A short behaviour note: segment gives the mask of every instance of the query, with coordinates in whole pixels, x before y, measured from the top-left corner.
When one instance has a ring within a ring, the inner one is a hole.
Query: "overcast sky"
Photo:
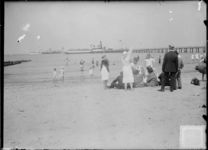
[[[146,48],[153,48],[168,47],[169,44],[173,44],[175,47],[182,46],[200,46],[205,44],[206,38],[206,28],[203,22],[206,18],[206,4],[202,1],[200,11],[198,7],[198,1],[182,1],[180,2],[175,1],[171,2],[112,2],[108,3],[102,2],[5,2],[4,38],[4,50],[5,54],[16,54],[32,52],[36,52],[42,49],[42,51],[46,51],[50,49],[55,50],[60,50],[63,46],[65,50],[73,48],[90,48],[90,44],[97,45],[102,41],[103,46],[116,49],[122,47]],[[18,38],[24,35],[25,35],[21,42],[17,42]]]

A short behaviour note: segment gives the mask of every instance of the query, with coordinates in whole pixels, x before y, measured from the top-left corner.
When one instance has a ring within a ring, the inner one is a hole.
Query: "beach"
[[[154,87],[136,88],[132,91],[128,91],[113,89],[103,90],[99,66],[94,69],[94,79],[90,79],[88,71],[91,65],[92,58],[99,61],[100,66],[101,57],[105,54],[75,54],[71,55],[59,54],[25,55],[19,55],[5,56],[5,61],[10,60],[30,60],[32,61],[4,68],[4,147],[9,148],[13,147],[39,149],[107,149],[168,149],[179,149],[179,140],[180,134],[179,130],[181,125],[206,125],[206,121],[201,116],[207,113],[205,108],[200,107],[206,104],[206,81],[201,81],[202,75],[194,69],[198,62],[191,62],[191,53],[181,54],[185,66],[182,70],[182,88],[170,93],[169,87],[165,87],[165,92],[158,92],[159,87]],[[117,77],[122,69],[121,54],[117,54],[105,53],[110,63],[110,78],[108,85]],[[52,83],[52,77],[53,69],[56,68],[59,74],[62,65],[64,67],[65,75],[65,82]],[[155,57],[155,68],[160,75],[162,64],[158,64],[159,54],[164,58],[164,53],[152,53],[151,55]],[[84,69],[84,79],[82,80],[80,76],[80,72],[79,63],[81,59],[86,61]],[[139,55],[140,58],[138,64],[143,66],[146,54],[133,53],[132,57]],[[200,79],[200,86],[196,86],[190,83],[193,77]],[[65,59],[69,57],[69,65],[65,66]]]

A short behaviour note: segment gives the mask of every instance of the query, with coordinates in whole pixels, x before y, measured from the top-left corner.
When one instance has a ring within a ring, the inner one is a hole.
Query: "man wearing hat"
[[[162,79],[162,85],[160,90],[157,91],[164,92],[166,78],[168,78],[170,74],[170,90],[172,93],[175,88],[176,76],[177,71],[178,73],[178,57],[176,53],[174,51],[174,46],[169,45],[169,52],[166,53],[163,60],[162,71],[163,73],[164,71],[164,75]]]

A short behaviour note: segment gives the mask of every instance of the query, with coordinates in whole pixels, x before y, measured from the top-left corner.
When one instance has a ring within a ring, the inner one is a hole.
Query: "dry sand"
[[[179,149],[179,133],[180,125],[205,125],[206,123],[201,116],[206,113],[206,109],[200,106],[206,104],[206,81],[202,82],[200,86],[195,86],[189,83],[194,76],[201,80],[201,74],[197,72],[182,72],[183,89],[170,92],[167,86],[165,92],[157,92],[160,87],[135,89],[132,91],[117,90],[115,89],[103,90],[100,78],[96,78],[93,80],[85,79],[82,83],[80,80],[75,82],[41,83],[17,83],[6,83],[4,87],[4,147],[33,148],[42,149],[40,148],[65,149],[63,148],[80,149],[117,148],[128,149],[133,148],[138,149],[146,148],[151,149],[172,148]],[[185,67],[195,67],[195,64],[190,64]],[[108,84],[114,79],[112,77]]]

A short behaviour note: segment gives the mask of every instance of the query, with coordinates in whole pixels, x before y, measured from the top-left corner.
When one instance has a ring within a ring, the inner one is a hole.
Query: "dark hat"
[[[151,66],[148,66],[147,69],[148,72],[151,73],[153,72],[153,70]]]
[[[169,49],[174,49],[174,46],[170,45],[169,44]]]

